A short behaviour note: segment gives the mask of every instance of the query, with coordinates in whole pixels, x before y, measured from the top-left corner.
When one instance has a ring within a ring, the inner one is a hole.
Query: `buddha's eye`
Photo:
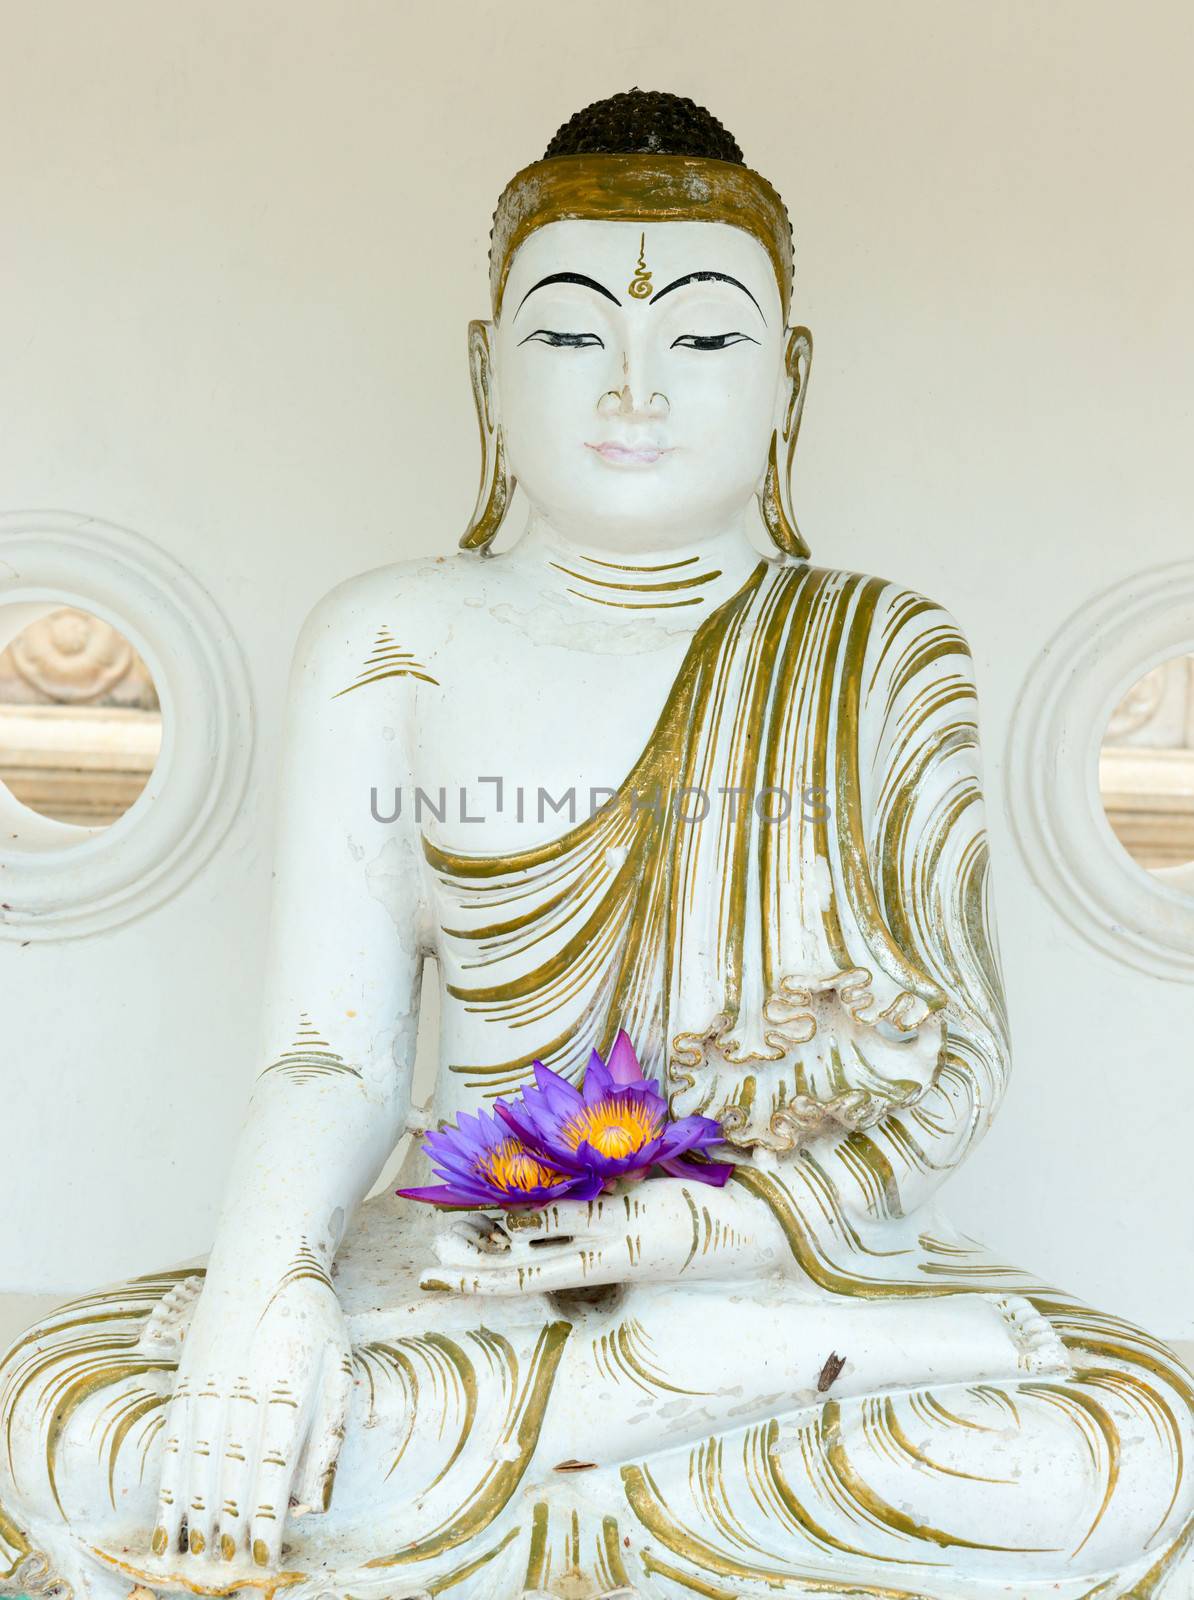
[[[704,351],[714,351],[723,350],[743,341],[758,343],[758,341],[749,336],[739,332],[732,332],[723,334],[703,336],[699,335],[685,335],[674,340],[671,348],[684,347]]]
[[[581,333],[561,332],[544,329],[538,329],[520,341],[520,344],[532,341],[541,342],[555,348],[581,348],[593,346],[604,348],[603,342],[598,335],[590,333]]]

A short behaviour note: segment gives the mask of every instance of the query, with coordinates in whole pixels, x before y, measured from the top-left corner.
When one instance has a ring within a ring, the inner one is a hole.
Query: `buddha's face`
[[[496,336],[495,374],[510,469],[542,516],[564,537],[623,548],[648,548],[711,536],[731,526],[761,484],[778,407],[783,404],[785,334],[780,296],[769,255],[751,235],[728,224],[684,221],[656,223],[568,220],[548,224],[529,235],[510,264]]]

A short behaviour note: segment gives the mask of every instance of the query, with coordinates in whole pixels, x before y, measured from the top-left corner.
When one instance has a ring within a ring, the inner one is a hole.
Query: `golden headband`
[[[490,270],[494,316],[498,316],[509,268],[519,246],[536,229],[548,223],[566,219],[646,221],[685,220],[723,222],[752,234],[766,249],[773,265],[786,319],[791,296],[793,264],[791,227],[784,204],[771,184],[742,164],[701,157],[641,154],[583,154],[542,160],[523,169],[509,182],[498,203],[491,237]]]

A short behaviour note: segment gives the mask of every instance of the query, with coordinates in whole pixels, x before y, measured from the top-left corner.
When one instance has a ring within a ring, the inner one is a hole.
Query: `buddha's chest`
[[[420,721],[415,740],[411,802],[421,829],[446,848],[483,853],[520,851],[554,838],[601,806],[622,783],[652,739],[652,732],[672,689],[684,645],[639,655],[611,655],[564,649],[514,650],[509,640],[499,639],[473,657],[466,672],[454,661],[439,704]]]

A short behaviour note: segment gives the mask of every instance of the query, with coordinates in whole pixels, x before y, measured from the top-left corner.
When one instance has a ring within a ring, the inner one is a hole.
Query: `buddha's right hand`
[[[186,1336],[165,1431],[158,1524],[152,1539],[153,1554],[175,1571],[196,1561],[277,1568],[287,1514],[327,1509],[351,1393],[351,1353],[344,1319],[334,1288],[318,1260],[301,1253],[266,1300],[210,1275]]]

